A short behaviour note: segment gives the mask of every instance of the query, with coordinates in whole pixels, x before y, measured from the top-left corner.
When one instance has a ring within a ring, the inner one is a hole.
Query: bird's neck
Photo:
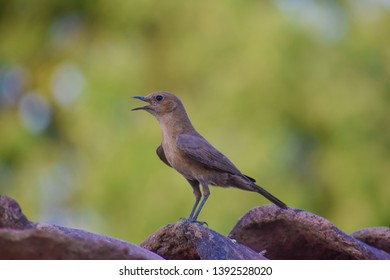
[[[181,111],[176,111],[176,110],[167,115],[162,116],[159,120],[163,136],[163,139],[176,138],[178,135],[183,134],[190,134],[194,132],[195,132],[195,130],[185,110]]]

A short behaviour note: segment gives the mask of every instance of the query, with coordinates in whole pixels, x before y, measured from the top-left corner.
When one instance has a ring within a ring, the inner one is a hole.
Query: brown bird
[[[196,221],[199,214],[210,194],[209,185],[225,187],[235,187],[240,189],[259,193],[281,208],[287,208],[286,204],[256,184],[254,179],[241,173],[231,161],[214,147],[195,130],[180,99],[173,94],[168,92],[158,91],[145,96],[136,96],[132,97],[149,103],[149,105],[132,109],[133,110],[144,110],[155,116],[159,122],[162,132],[162,142],[157,149],[157,154],[164,163],[173,168],[185,177],[193,189],[195,198],[195,202],[190,213],[189,220]],[[200,185],[202,186],[203,194],[203,198],[201,202],[202,194],[200,190]]]

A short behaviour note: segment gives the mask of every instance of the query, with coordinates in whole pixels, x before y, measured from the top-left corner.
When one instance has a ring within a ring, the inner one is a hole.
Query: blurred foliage
[[[130,96],[145,95],[156,90],[169,90],[181,97],[196,128],[242,170],[290,206],[305,209],[323,216],[348,232],[364,227],[390,225],[390,120],[390,2],[382,0],[316,1],[312,0],[238,1],[151,1],[1,0],[0,9],[0,193],[17,198],[29,219],[88,229],[138,243],[159,227],[188,215],[194,200],[191,189],[183,177],[161,163],[154,152],[162,139],[157,121],[146,113],[129,111],[140,104]],[[251,208],[268,202],[258,195],[233,189],[212,188],[212,194],[200,216],[215,230],[227,234],[239,217]]]

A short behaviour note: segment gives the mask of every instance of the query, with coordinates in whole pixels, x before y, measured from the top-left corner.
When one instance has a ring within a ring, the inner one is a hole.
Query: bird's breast
[[[201,166],[190,158],[178,148],[175,141],[165,141],[163,140],[162,144],[166,158],[170,165],[177,171],[182,174],[185,178],[190,179],[197,179]]]

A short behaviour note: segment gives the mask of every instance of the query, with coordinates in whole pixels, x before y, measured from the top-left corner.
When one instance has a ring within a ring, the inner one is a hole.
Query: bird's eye
[[[163,96],[159,95],[158,95],[154,98],[158,101],[159,101],[163,100]]]

